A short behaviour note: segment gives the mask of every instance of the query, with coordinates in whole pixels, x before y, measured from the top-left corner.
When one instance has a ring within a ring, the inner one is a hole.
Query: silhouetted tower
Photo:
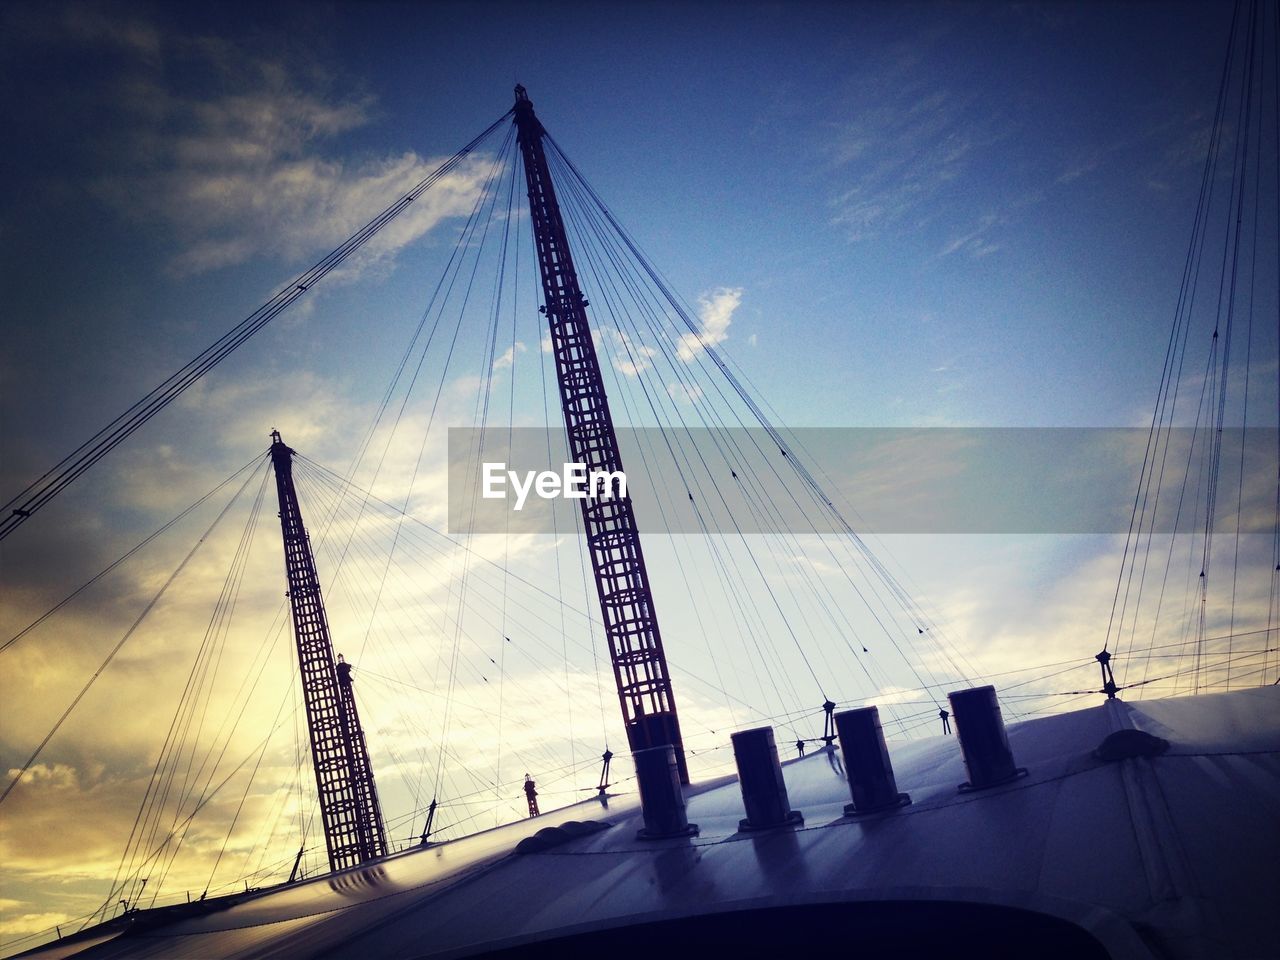
[[[292,449],[284,445],[277,430],[272,432],[271,453],[276,479],[290,601],[320,807],[330,867],[335,872],[387,854],[386,837],[373,774],[354,700],[350,664],[335,658],[312,551],[300,511],[292,475]]]
[[[588,476],[597,471],[620,472],[623,466],[582,295],[545,156],[543,141],[545,133],[523,86],[515,86],[514,119],[522,154],[545,305],[571,460],[585,465]],[[689,782],[679,724],[640,540],[629,496],[580,500],[586,537],[626,729],[632,751],[664,744],[674,744],[682,782]]]

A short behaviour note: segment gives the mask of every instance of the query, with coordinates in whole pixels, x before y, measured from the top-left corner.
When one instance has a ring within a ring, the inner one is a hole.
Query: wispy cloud
[[[123,216],[163,230],[172,247],[167,266],[176,275],[195,275],[260,259],[291,264],[333,248],[438,165],[439,160],[408,151],[351,150],[351,139],[379,116],[374,96],[344,88],[329,68],[294,55],[260,54],[218,38],[185,35],[161,29],[141,15],[117,17],[96,6],[74,5],[39,30],[42,41],[87,50],[126,50],[129,68],[116,75],[81,121],[112,162],[88,184],[94,196]],[[468,212],[489,166],[479,158],[450,174],[382,231],[356,258],[343,266],[347,278],[390,259],[445,218]]]
[[[667,385],[668,395],[678,403],[689,405],[696,403],[703,395],[703,389],[696,384],[686,384],[678,382],[674,382]]]
[[[1098,169],[1100,162],[1100,158],[1097,153],[1093,153],[1078,160],[1067,167],[1058,177],[1056,182],[1060,184],[1068,184]]]
[[[687,363],[695,359],[703,349],[716,346],[726,340],[733,315],[742,302],[743,288],[722,287],[698,297],[698,313],[701,329],[696,333],[684,333],[677,342],[677,352],[680,359]]]
[[[941,192],[966,177],[984,149],[1002,138],[999,118],[973,110],[975,96],[957,92],[935,78],[928,51],[945,39],[936,28],[925,36],[890,46],[879,57],[859,68],[845,92],[839,112],[848,118],[834,123],[826,151],[835,181],[845,185],[831,198],[832,223],[843,229],[851,241],[867,240],[917,226],[932,216],[932,206]]]
[[[511,367],[514,365],[516,354],[527,352],[527,347],[523,342],[517,341],[500,356],[494,360],[492,367],[494,371]]]
[[[989,238],[990,233],[1001,222],[999,217],[994,214],[989,214],[982,217],[968,230],[955,237],[946,244],[938,254],[943,257],[962,252],[974,258],[984,257],[999,250],[999,244],[992,242]]]
[[[161,38],[159,30],[144,18],[131,16],[127,12],[83,3],[68,4],[62,11],[57,25],[71,38],[84,44],[113,46],[135,55],[140,55],[154,61],[161,54]]]
[[[1151,105],[1141,121],[1119,134],[1105,138],[1095,138],[1085,145],[1073,147],[1066,155],[1066,163],[1054,183],[1063,188],[1103,173],[1122,171],[1124,176],[1152,190],[1165,191],[1171,182],[1185,181],[1189,170],[1204,164],[1209,143],[1210,127],[1209,118],[1199,112],[1169,112],[1169,107],[1164,103]]]
[[[1167,191],[1171,184],[1185,179],[1187,170],[1204,164],[1209,147],[1211,135],[1211,125],[1208,116],[1192,114],[1173,118],[1150,133],[1151,137],[1164,144],[1156,160],[1148,164],[1140,173],[1144,185],[1150,189],[1161,192]]]
[[[437,162],[412,152],[351,162],[323,155],[323,144],[362,118],[358,104],[336,110],[318,101],[280,91],[234,102],[194,105],[174,100],[168,109],[187,117],[192,129],[157,153],[135,141],[135,163],[130,174],[100,179],[94,191],[104,201],[130,217],[165,224],[178,242],[169,266],[177,274],[199,274],[262,257],[294,262],[337,245],[437,166]],[[446,218],[469,211],[488,167],[477,159],[445,177],[361,251],[360,269],[392,256]]]
[[[650,361],[657,353],[657,349],[636,341],[626,333],[611,327],[610,332],[617,346],[617,350],[612,362],[615,369],[628,377],[635,377],[652,366]]]

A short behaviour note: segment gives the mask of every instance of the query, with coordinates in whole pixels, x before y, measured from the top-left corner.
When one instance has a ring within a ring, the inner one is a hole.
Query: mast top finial
[[[530,102],[526,89],[522,84],[517,83],[515,86],[514,91],[517,102]]]

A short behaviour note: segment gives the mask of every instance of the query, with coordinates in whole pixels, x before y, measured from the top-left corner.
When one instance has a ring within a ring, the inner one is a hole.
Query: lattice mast
[[[292,475],[292,449],[283,444],[279,432],[273,430],[271,451],[279,500],[287,579],[318,795],[330,868],[335,872],[387,854],[385,831],[372,770],[352,690],[351,665],[335,657],[313,555],[301,514]]]
[[[523,87],[515,86],[514,120],[522,155],[545,304],[571,460],[584,464],[589,475],[596,471],[622,472],[623,466],[586,311],[543,146],[545,132]],[[606,499],[581,499],[579,503],[625,725],[631,750],[666,744],[674,744],[682,781],[689,782],[677,713],[640,540],[629,496]]]

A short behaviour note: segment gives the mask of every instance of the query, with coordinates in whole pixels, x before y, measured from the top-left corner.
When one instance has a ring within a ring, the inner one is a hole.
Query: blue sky
[[[397,158],[445,156],[507,107],[514,78],[529,86],[544,122],[687,297],[718,287],[744,288],[735,354],[786,419],[799,425],[962,423],[986,425],[1131,425],[1147,410],[1159,370],[1149,357],[1162,343],[1176,292],[1229,11],[1215,5],[845,6],[637,6],[497,8],[481,19],[462,7],[379,4],[315,9],[149,8],[10,10],[10,57],[20,68],[7,96],[27,148],[13,158],[5,258],[15,267],[12,315],[21,340],[10,360],[22,394],[65,410],[37,464],[85,432],[76,413],[135,396],[137,380],[94,371],[96,391],[80,399],[43,374],[106,349],[163,372],[248,310],[279,275],[304,264],[339,233],[298,217],[239,225],[259,237],[218,269],[200,247],[203,210],[180,209],[183,174],[245,172],[233,158],[164,154],[154,139],[183,133],[197,152],[210,140],[252,133],[218,112],[240,98],[305,97],[314,114],[274,140],[276,159],[315,158],[320,188],[366,180]],[[741,347],[749,332],[765,340],[768,364]],[[796,370],[826,386],[816,405]],[[365,310],[378,315],[379,290],[361,290]],[[66,342],[73,317],[82,347]],[[300,239],[267,239],[292,227]],[[44,421],[23,407],[19,422]]]
[[[510,107],[514,82],[526,84],[542,122],[697,313],[705,336],[732,358],[786,426],[1141,426],[1149,419],[1191,227],[1231,9],[1215,3],[891,4],[124,4],[9,4],[0,11],[1,110],[11,138],[0,217],[6,347],[0,356],[1,482],[14,493],[335,245]],[[462,171],[3,544],[6,639],[266,445],[270,427],[321,465],[345,469],[422,311],[485,171],[483,157]],[[136,640],[114,685],[91,697],[5,813],[5,933],[31,932],[91,910],[111,876],[155,753],[154,730],[172,713],[172,677],[185,668],[212,601],[199,591],[159,608],[160,624]],[[1123,548],[1122,537],[885,537],[907,583],[980,673],[1091,655],[1100,643]],[[717,659],[715,629],[747,632],[732,604],[695,595],[719,569],[673,542],[649,548],[690,737],[718,744],[728,726],[820,702],[771,612],[760,614],[776,646]],[[22,717],[0,737],[0,764],[16,765],[201,531],[192,525],[6,655],[4,698]],[[578,720],[569,795],[586,782],[616,709],[599,689],[589,627],[572,611],[550,646],[514,654],[512,699],[525,710],[513,750],[541,751],[549,734],[530,718],[563,696]],[[372,749],[386,776],[384,800],[400,814],[422,806],[409,760],[427,736],[402,709],[406,694],[365,684]],[[327,586],[336,627],[370,673],[427,676],[447,647],[435,645],[407,667],[393,638],[422,618],[371,628],[357,578]],[[419,394],[375,489],[441,526],[443,460],[432,447],[414,487],[409,481],[428,412]],[[1276,423],[1275,253],[1264,240],[1253,348],[1263,360],[1250,392],[1250,424]],[[532,538],[485,550],[550,588],[551,570],[576,612],[591,607],[571,537],[557,548]],[[833,678],[864,663],[843,635],[813,653],[835,694],[907,702],[914,683],[901,664],[844,686]],[[778,590],[802,595],[825,561],[820,543],[786,542],[766,559]],[[268,523],[243,604],[270,622],[282,588]],[[436,428],[467,425],[482,364],[450,373]],[[465,702],[487,703],[502,642],[476,649]],[[419,588],[449,610],[456,570],[447,566]],[[479,590],[501,615],[526,586],[496,581]],[[455,750],[485,753],[488,733],[480,724],[459,727]],[[194,567],[215,596],[228,561],[202,556]],[[458,760],[457,776],[508,778],[519,759],[478,772]],[[527,379],[515,420],[542,422]],[[230,641],[252,652],[266,629],[254,620]],[[539,356],[536,328],[526,328],[514,367]],[[942,653],[926,648],[910,668],[947,673]],[[64,836],[40,827],[50,816],[87,825]],[[265,809],[290,809],[301,797],[253,795]],[[614,366],[610,389],[626,395],[629,374]],[[175,874],[177,885],[202,883],[198,866]],[[288,683],[286,647],[273,669]],[[254,706],[268,724],[277,701]],[[814,550],[804,569],[789,552]],[[447,611],[433,637],[450,637]],[[517,375],[498,361],[486,375]],[[316,474],[312,493],[333,495]]]

